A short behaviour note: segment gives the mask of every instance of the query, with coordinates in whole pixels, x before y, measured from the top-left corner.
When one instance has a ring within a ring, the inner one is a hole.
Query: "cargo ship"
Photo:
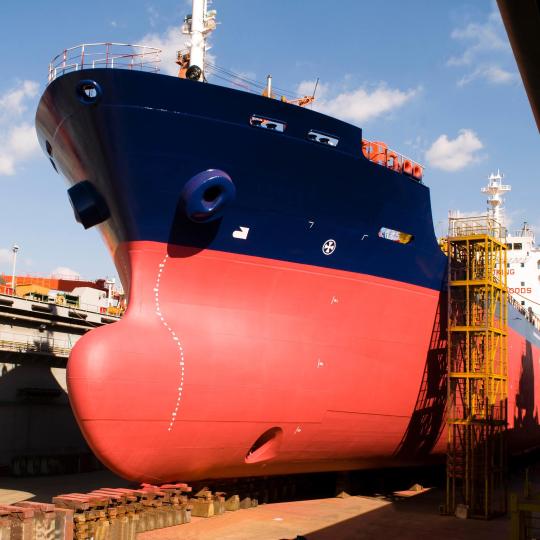
[[[71,353],[67,376],[70,401],[82,431],[95,454],[116,473],[133,480],[154,482],[357,469],[423,462],[444,453],[444,401],[435,397],[427,425],[415,414],[426,375],[439,380],[431,359],[443,349],[447,259],[435,238],[428,187],[420,164],[363,137],[362,129],[304,107],[312,95],[291,102],[275,98],[270,78],[262,95],[208,83],[205,77],[206,38],[215,26],[215,15],[202,0],[196,0],[184,26],[191,39],[190,51],[179,54],[179,77],[157,73],[157,49],[96,43],[67,49],[50,64],[49,83],[38,105],[36,125],[39,141],[53,168],[67,179],[75,218],[86,228],[98,226],[128,294],[128,308],[121,321],[95,330],[81,338]],[[537,370],[540,339],[536,328],[511,307],[510,416],[536,419]],[[528,448],[535,435],[520,438]],[[521,434],[528,422],[520,421]]]

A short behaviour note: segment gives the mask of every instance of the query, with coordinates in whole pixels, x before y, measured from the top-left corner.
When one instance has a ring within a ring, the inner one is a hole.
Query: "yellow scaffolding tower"
[[[507,371],[507,282],[506,278],[507,258],[504,228],[487,215],[476,218],[450,218],[448,242],[448,372],[447,419],[448,431],[446,513],[455,513],[458,504],[466,505],[470,517],[488,518],[506,511],[507,500],[506,487]]]

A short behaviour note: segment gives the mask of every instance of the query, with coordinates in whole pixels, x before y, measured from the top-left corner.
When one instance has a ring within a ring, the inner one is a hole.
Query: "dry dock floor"
[[[444,494],[439,490],[433,490],[409,498],[392,501],[382,498],[358,496],[267,504],[210,518],[193,518],[191,523],[139,534],[137,540],[272,540],[295,539],[299,534],[309,540],[385,540],[389,539],[434,540],[482,540],[507,539],[509,535],[509,518],[501,518],[490,521],[468,520],[439,516],[438,509]],[[0,478],[0,504],[11,504],[28,499],[48,502],[56,494],[70,492],[84,492],[104,486],[114,487],[129,486],[127,482],[105,471],[84,474],[31,478]]]
[[[394,502],[370,497],[356,496],[343,499],[338,498],[301,501],[263,505],[255,508],[233,512],[211,518],[194,518],[190,524],[138,534],[139,540],[269,540],[295,539],[299,534],[309,540],[385,540],[389,539],[434,540],[482,540],[507,539],[509,535],[509,519],[503,518],[491,521],[461,520],[454,517],[443,517],[437,513],[442,494],[437,490]]]

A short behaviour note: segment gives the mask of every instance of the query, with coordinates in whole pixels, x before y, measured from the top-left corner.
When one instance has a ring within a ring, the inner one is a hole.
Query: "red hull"
[[[131,268],[129,310],[120,322],[96,330],[81,339],[72,352],[68,367],[68,383],[73,408],[88,442],[104,463],[123,476],[139,480],[162,480],[280,473],[373,466],[384,462],[393,455],[406,429],[418,392],[439,295],[432,290],[369,276],[221,252],[177,250],[168,257],[163,243],[140,242],[123,245],[117,259],[118,267]],[[245,463],[246,453],[263,432],[272,427],[280,427],[284,432],[276,457],[267,462]]]
[[[374,277],[220,252],[180,249],[167,255],[165,244],[139,242],[123,245],[117,255],[117,266],[124,269],[131,289],[128,312],[120,322],[94,330],[77,343],[68,364],[68,385],[73,408],[89,444],[106,465],[126,478],[143,481],[164,481],[374,467],[397,462],[394,456],[414,411],[439,298],[436,291]],[[513,332],[510,339],[510,414],[515,417],[515,394],[519,393],[523,339]],[[274,448],[258,462],[246,463],[246,455],[256,440],[269,428],[280,428],[283,434],[273,442]],[[441,437],[434,451],[445,452],[445,437]],[[536,348],[532,362],[537,370],[539,352]]]

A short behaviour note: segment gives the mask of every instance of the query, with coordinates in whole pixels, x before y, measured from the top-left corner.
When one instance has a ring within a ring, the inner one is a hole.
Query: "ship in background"
[[[71,349],[81,336],[91,329],[118,321],[123,309],[122,291],[115,290],[113,279],[84,280],[71,276],[40,276],[18,275],[14,272],[9,275],[0,275],[0,401],[2,405],[0,419],[0,474],[34,475],[93,470],[97,464],[79,430],[68,401],[66,379],[66,362]]]
[[[488,184],[481,188],[481,192],[487,194],[487,215],[505,227],[507,231],[506,241],[507,247],[507,264],[506,273],[509,297],[510,303],[540,331],[540,248],[536,245],[534,230],[526,221],[519,230],[511,231],[510,230],[504,207],[504,196],[512,190],[511,186],[503,183],[504,176],[498,169],[496,173],[491,173],[488,178]],[[450,217],[459,217],[460,213],[459,212],[450,212]]]
[[[190,52],[179,54],[180,77],[156,74],[156,50],[141,46],[85,45],[64,51],[50,66],[49,81],[35,115],[39,141],[53,168],[67,178],[75,217],[85,228],[99,226],[128,295],[128,309],[121,321],[89,332],[75,345],[68,364],[68,392],[79,425],[93,451],[107,466],[128,479],[155,482],[352,469],[421,463],[445,452],[446,441],[440,437],[444,416],[443,372],[431,361],[444,350],[447,258],[440,249],[433,228],[429,191],[420,165],[377,142],[367,141],[359,128],[305,108],[310,96],[293,101],[276,99],[269,79],[263,96],[204,82],[206,38],[215,26],[215,12],[208,11],[205,0],[195,0],[185,26],[191,38]],[[510,305],[510,414],[520,450],[538,445],[536,405],[540,392],[538,372],[540,338],[534,326]],[[427,424],[416,412],[422,394],[433,400]],[[427,372],[430,386],[424,395],[421,387]]]
[[[67,276],[55,275],[47,277],[34,275],[14,275],[0,274],[0,295],[23,298],[27,300],[99,313],[104,315],[121,316],[125,310],[125,299],[122,290],[116,287],[116,282],[114,278],[104,278],[93,281],[84,280],[77,276]]]

